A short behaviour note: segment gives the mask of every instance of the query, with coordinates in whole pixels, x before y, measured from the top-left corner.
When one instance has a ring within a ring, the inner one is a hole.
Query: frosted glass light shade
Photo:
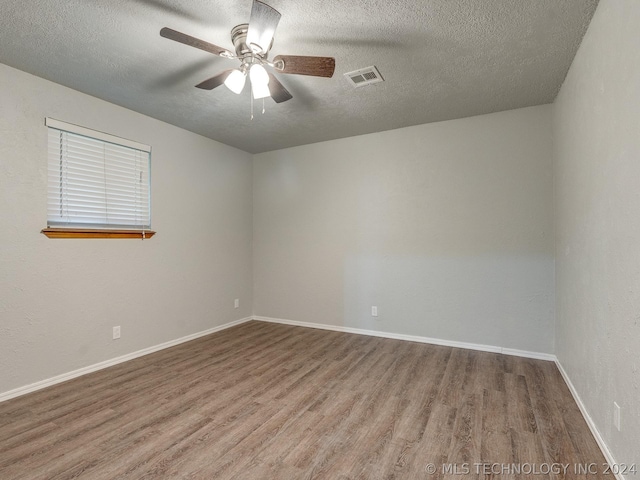
[[[258,64],[254,64],[250,69],[249,74],[251,82],[253,97],[256,99],[264,98],[270,96],[270,92],[268,86],[269,81],[269,77],[267,72],[264,67]]]
[[[239,70],[233,70],[227,77],[224,83],[226,87],[230,89],[233,93],[237,94],[241,93],[244,87],[246,80],[246,75]]]

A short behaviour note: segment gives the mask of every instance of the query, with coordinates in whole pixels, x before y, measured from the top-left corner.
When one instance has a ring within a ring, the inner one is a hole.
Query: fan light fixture
[[[242,93],[248,75],[251,85],[251,99],[262,99],[270,97],[278,104],[292,99],[291,93],[287,91],[274,73],[278,73],[289,75],[302,75],[331,78],[335,69],[335,58],[292,55],[278,55],[269,61],[269,55],[274,39],[274,35],[281,16],[277,10],[260,0],[253,0],[249,23],[237,24],[231,31],[231,39],[235,52],[164,26],[160,31],[161,37],[196,48],[224,58],[240,61],[240,67],[225,70],[195,86],[204,90],[212,90],[223,84],[236,94]],[[273,68],[273,73],[267,73],[265,67]]]
[[[253,64],[249,71],[249,75],[251,82],[252,91],[254,99],[259,99],[271,96],[268,85],[269,83],[269,76],[267,72],[263,66],[259,64]]]
[[[227,88],[236,94],[240,94],[243,90],[245,85],[246,79],[246,74],[239,70],[235,69],[228,75],[224,83]]]
[[[252,64],[249,70],[249,76],[252,90],[253,98],[258,99],[265,98],[271,96],[268,84],[269,84],[269,76],[265,68],[259,64]],[[246,80],[246,75],[245,71],[238,69],[234,69],[229,74],[225,80],[224,85],[235,94],[240,94],[244,88]]]

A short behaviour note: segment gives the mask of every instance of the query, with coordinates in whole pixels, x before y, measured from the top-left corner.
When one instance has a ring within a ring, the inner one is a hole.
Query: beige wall
[[[0,393],[251,315],[252,296],[251,197],[252,167],[249,154],[0,64]],[[127,240],[52,240],[39,233],[46,225],[46,129],[43,119],[48,116],[152,145],[152,227],[159,233],[149,241]],[[122,326],[122,338],[114,342],[111,338],[113,325]],[[233,309],[234,298],[241,298],[241,309]]]
[[[543,106],[419,126],[275,151],[254,156],[254,313],[259,316],[351,327],[548,353],[554,349],[554,293],[551,106]],[[371,305],[379,306],[379,317],[371,317]]]
[[[640,447],[640,4],[637,0],[601,0],[593,19],[554,106],[555,131],[557,305],[557,355],[617,462],[638,463]],[[622,431],[617,431],[612,425],[614,400],[622,407]]]

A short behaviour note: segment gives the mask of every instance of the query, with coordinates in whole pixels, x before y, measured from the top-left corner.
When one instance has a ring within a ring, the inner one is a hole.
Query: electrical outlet
[[[378,315],[378,307],[376,306],[372,306],[371,309],[371,314],[373,317],[377,317]]]
[[[234,302],[234,308],[239,308],[240,301],[238,300],[240,299],[235,299]]]
[[[121,327],[119,326],[114,326],[113,329],[113,339],[119,339],[121,336]]]
[[[615,402],[614,401],[613,421],[614,425],[619,432],[621,429],[621,413],[620,406]]]

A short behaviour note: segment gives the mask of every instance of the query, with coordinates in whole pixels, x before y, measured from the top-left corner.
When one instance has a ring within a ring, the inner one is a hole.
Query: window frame
[[[128,227],[120,225],[99,224],[86,222],[75,222],[67,226],[58,222],[52,222],[47,213],[47,227],[40,232],[50,238],[139,238],[144,239],[153,237],[156,232],[151,229],[151,147],[144,144],[99,131],[61,121],[47,117],[45,121],[48,136],[52,129],[114,145],[148,153],[147,177],[148,181],[148,219],[149,225]],[[51,187],[49,176],[49,159],[47,165],[48,172],[47,179],[47,191]],[[47,142],[47,159],[50,154],[50,146]],[[49,194],[47,194],[47,206],[49,209]]]

